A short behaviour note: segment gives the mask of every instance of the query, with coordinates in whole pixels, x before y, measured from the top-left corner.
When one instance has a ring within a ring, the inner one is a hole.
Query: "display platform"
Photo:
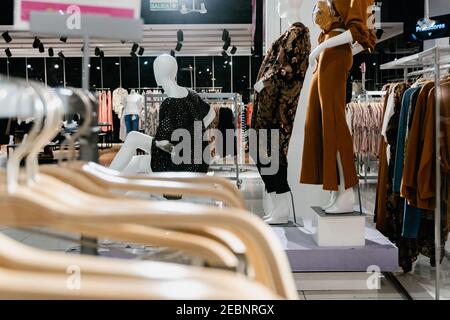
[[[291,265],[292,271],[296,273],[307,272],[367,272],[375,266],[382,272],[394,272],[398,267],[398,248],[379,232],[371,227],[365,227],[365,246],[357,247],[326,247],[317,245],[314,236],[316,232],[312,221],[304,221],[305,227],[298,227],[293,225],[279,226],[273,228],[286,252]]]

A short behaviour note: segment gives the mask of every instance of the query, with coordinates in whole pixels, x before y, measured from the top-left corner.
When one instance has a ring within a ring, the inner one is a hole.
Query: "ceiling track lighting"
[[[196,0],[192,0],[192,8],[187,8],[186,4],[183,4],[181,9],[180,12],[181,14],[198,13],[202,14],[206,14],[208,11],[204,2],[201,2],[200,7],[200,9],[196,9]]]
[[[4,40],[6,43],[10,43],[12,40],[11,36],[10,36],[8,31],[7,31],[3,33],[2,32],[2,36]]]
[[[54,49],[50,47],[48,50],[48,53],[49,57],[54,57]]]
[[[105,56],[104,52],[105,51],[101,50],[99,55],[100,59],[103,59]]]
[[[4,50],[6,51],[5,52],[8,58],[11,58],[12,57],[12,53],[10,49],[8,48]]]
[[[62,37],[61,36],[60,41],[66,43],[67,41],[67,37]]]
[[[230,37],[224,42],[223,49],[223,50],[227,51],[231,45],[231,39]]]
[[[101,51],[99,47],[95,47],[94,53],[96,57],[100,56]]]
[[[175,50],[171,50],[170,53],[171,56],[176,57],[176,53]]]
[[[184,40],[184,32],[182,30],[178,30],[177,33],[177,41],[179,42],[183,42]]]
[[[39,51],[40,53],[44,53],[45,52],[45,48],[43,43],[41,42],[39,45]]]
[[[179,42],[178,41],[175,49],[175,51],[180,52],[183,46],[183,43]]]
[[[235,46],[233,46],[230,52],[232,55],[236,54],[237,50],[237,47]]]
[[[229,57],[229,56],[226,51],[222,51],[221,55],[222,55],[223,58],[228,59]]]
[[[61,50],[58,54],[59,58],[63,59],[64,61],[65,57],[62,51]]]
[[[131,57],[136,58],[137,57],[136,52],[131,51],[130,54]]]
[[[35,37],[33,42],[32,47],[36,49],[38,48],[41,42],[39,38],[37,37]]]
[[[145,48],[141,46],[139,49],[138,54],[139,56],[143,56],[145,51]]]
[[[230,37],[229,31],[226,29],[224,29],[222,35],[222,41],[224,41],[224,42],[228,40]]]
[[[137,49],[138,51],[139,45],[140,44],[134,43],[132,47],[132,52],[135,53],[136,53]]]

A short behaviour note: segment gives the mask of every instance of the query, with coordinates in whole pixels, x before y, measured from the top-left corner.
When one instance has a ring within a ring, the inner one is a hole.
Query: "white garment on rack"
[[[113,91],[113,110],[118,116],[120,119],[122,116],[122,109],[124,108],[124,104],[123,102],[126,96],[127,98],[128,94],[128,93],[126,89],[120,87]]]
[[[389,94],[388,100],[382,126],[381,134],[384,138],[386,142],[388,142],[386,134],[388,125],[390,120],[395,113],[395,106],[394,91],[396,86],[393,86],[390,90],[388,94]]]
[[[140,115],[141,113],[142,107],[143,109],[144,100],[142,96],[136,93],[133,93],[125,97],[123,101],[124,107],[122,114],[123,116],[130,115]]]

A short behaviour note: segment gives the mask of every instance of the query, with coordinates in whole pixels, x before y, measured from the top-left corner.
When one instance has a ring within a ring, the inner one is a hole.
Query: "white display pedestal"
[[[334,215],[327,214],[319,207],[312,207],[313,210],[316,214],[316,218],[313,223],[313,225],[316,229],[316,233],[314,235],[314,239],[318,246],[329,247],[358,247],[365,246],[365,236],[366,216],[356,212],[355,213]]]

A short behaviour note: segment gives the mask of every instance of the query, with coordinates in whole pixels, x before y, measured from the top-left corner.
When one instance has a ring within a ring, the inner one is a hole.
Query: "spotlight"
[[[127,42],[124,40],[119,41],[122,43],[120,44],[125,44]]]
[[[44,53],[45,52],[45,48],[43,43],[41,42],[39,45],[39,51],[40,53]]]
[[[12,40],[12,38],[10,36],[8,31],[7,31],[3,33],[2,36],[3,38],[6,43],[10,43]]]
[[[54,55],[54,49],[50,47],[48,50],[49,57],[53,57]]]
[[[132,47],[132,52],[134,53],[138,50],[139,46],[137,43],[134,43]]]
[[[233,56],[237,51],[237,47],[235,46],[233,46],[230,52]]]
[[[179,42],[183,42],[184,40],[184,34],[182,30],[178,30],[177,35],[177,41]]]
[[[176,53],[175,50],[171,50],[170,53],[171,56],[176,57]]]
[[[230,58],[229,57],[229,56],[226,51],[222,51],[221,55],[226,59]]]
[[[135,52],[131,51],[130,54],[131,57],[136,58],[137,56]]]
[[[225,30],[224,28],[222,36],[222,41],[225,41],[223,42],[227,41],[228,38],[230,38],[229,32],[226,28]]]
[[[231,42],[231,38],[228,38],[225,42],[223,46],[223,50],[226,50],[224,51],[228,50],[229,46],[230,48]]]
[[[62,51],[61,50],[58,54],[59,58],[63,59],[64,61],[65,57]]]
[[[100,59],[103,59],[105,56],[104,51],[100,51],[100,56],[99,54]]]
[[[101,51],[99,47],[95,47],[95,51],[93,52],[95,52],[95,56],[98,56],[96,57],[100,56]]]
[[[10,49],[8,48],[4,50],[6,51],[5,52],[8,58],[11,58],[12,57],[12,53]]]
[[[84,52],[84,44],[81,48],[81,51]]]
[[[175,51],[180,52],[182,48],[183,44],[180,42],[178,42],[176,46]]]
[[[39,46],[41,42],[38,37],[35,37],[32,45],[33,47],[33,48],[37,49]]]
[[[139,56],[143,56],[144,52],[145,52],[145,48],[144,47],[140,47],[138,53]]]
[[[67,37],[62,37],[61,36],[60,41],[66,43],[67,41]]]

